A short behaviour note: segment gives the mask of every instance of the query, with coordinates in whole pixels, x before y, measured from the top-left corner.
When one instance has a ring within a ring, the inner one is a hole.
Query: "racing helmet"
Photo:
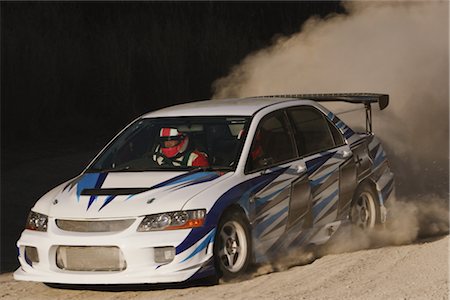
[[[258,129],[250,151],[250,154],[252,158],[252,160],[255,160],[261,158],[263,154],[262,141],[262,130],[260,129]]]
[[[187,148],[189,141],[187,134],[181,132],[176,128],[172,128],[164,127],[166,128],[161,128],[160,133],[160,142],[161,152],[168,158],[172,158],[178,155],[183,153]]]

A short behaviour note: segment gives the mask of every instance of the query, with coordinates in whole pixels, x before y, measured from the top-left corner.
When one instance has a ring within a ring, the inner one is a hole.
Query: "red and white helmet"
[[[167,158],[171,158],[176,156],[184,152],[187,148],[189,141],[189,139],[187,135],[179,131],[175,128],[161,128],[160,133],[160,137],[161,151]],[[165,143],[170,141],[177,141],[177,143]]]

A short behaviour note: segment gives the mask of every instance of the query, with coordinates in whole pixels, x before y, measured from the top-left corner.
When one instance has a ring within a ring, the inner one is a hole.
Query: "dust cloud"
[[[322,19],[314,17],[307,21],[296,35],[279,38],[269,47],[250,54],[226,76],[213,82],[214,99],[280,94],[359,92],[386,93],[390,95],[390,104],[387,109],[381,112],[374,108],[373,131],[381,139],[389,157],[391,166],[396,175],[396,198],[390,202],[391,223],[388,231],[369,236],[343,230],[339,234],[352,234],[352,243],[334,244],[334,248],[326,250],[333,252],[351,251],[386,244],[400,244],[413,242],[419,237],[448,233],[449,188],[449,5],[448,1],[410,2],[374,2],[370,1],[343,2],[348,14],[333,14]],[[338,115],[350,126],[364,125],[364,112]],[[349,109],[348,104],[326,105],[335,112]],[[263,267],[262,273],[275,269],[273,265]]]
[[[408,183],[408,187],[396,186],[407,192],[412,189],[416,192],[428,194],[430,187],[436,192],[448,197],[448,112],[449,93],[448,20],[448,2],[344,2],[349,15],[332,15],[323,19],[313,18],[306,22],[300,32],[290,37],[281,37],[270,47],[249,55],[225,77],[219,79],[213,84],[214,98],[242,97],[262,95],[280,94],[342,92],[370,92],[389,93],[391,101],[387,109],[381,112],[374,109],[374,131],[384,142],[390,153],[391,160],[402,167],[396,170],[399,177],[406,179],[401,185]],[[363,123],[363,114],[353,113],[339,116],[351,125]]]

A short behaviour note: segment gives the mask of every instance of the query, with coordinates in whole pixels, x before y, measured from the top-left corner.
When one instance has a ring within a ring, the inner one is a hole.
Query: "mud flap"
[[[385,206],[386,201],[387,201],[391,194],[393,194],[394,186],[394,174],[388,169],[386,169],[386,170],[376,183],[376,189],[378,194],[380,217],[380,223],[383,224],[386,222],[387,218],[387,210]]]
[[[336,232],[342,223],[342,221],[336,221],[331,223],[327,224],[318,230],[317,233],[312,236],[309,242],[316,245],[320,245],[328,241],[332,235]]]

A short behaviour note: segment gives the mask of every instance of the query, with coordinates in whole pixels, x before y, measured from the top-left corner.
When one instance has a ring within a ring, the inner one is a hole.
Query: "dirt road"
[[[296,299],[449,299],[449,248],[449,237],[445,236],[429,241],[424,241],[409,245],[387,247],[346,253],[326,255],[307,265],[293,267],[287,270],[279,272],[267,273],[270,268],[261,267],[253,278],[244,281],[210,286],[176,287],[149,286],[129,291],[101,291],[56,289],[37,283],[14,281],[11,273],[0,274],[0,299],[156,299]]]

